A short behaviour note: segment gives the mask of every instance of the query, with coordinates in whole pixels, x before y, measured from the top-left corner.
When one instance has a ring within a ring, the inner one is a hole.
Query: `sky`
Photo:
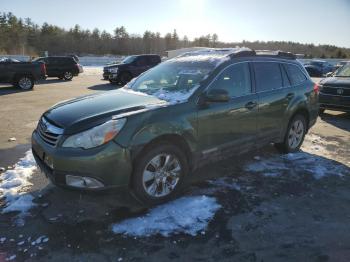
[[[29,17],[35,22],[39,24],[46,22],[66,28],[70,28],[77,24],[86,29],[98,28],[112,33],[115,28],[124,25],[128,32],[142,35],[145,30],[150,30],[154,32],[159,32],[163,35],[176,29],[181,38],[186,35],[191,39],[204,35],[217,33],[220,41],[229,42],[239,42],[243,40],[252,41],[258,40],[265,41],[288,41],[319,44],[328,44],[350,48],[350,0],[130,0],[61,0],[57,1],[43,0],[0,0],[0,12],[11,12],[17,16],[24,18]]]

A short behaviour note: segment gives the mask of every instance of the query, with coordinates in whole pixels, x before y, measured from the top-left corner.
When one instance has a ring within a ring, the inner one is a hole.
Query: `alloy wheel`
[[[68,80],[72,79],[73,77],[72,73],[70,72],[65,72],[64,74],[64,78]]]
[[[32,82],[30,78],[26,77],[22,77],[18,82],[19,87],[24,90],[27,90],[31,88],[32,86]]]
[[[157,198],[166,196],[173,192],[179,181],[182,168],[179,159],[175,155],[171,154],[167,154],[159,154],[154,157],[147,163],[142,175],[143,181],[143,186],[146,192],[149,196]]]
[[[288,136],[288,144],[291,149],[293,149],[297,148],[300,144],[303,138],[304,132],[304,125],[302,121],[300,120],[296,120],[291,126]]]

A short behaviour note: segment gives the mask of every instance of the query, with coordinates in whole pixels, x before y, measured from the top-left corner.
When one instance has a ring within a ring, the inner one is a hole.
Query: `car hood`
[[[346,87],[350,88],[350,77],[329,77],[320,81],[320,84],[329,86],[342,87]]]
[[[124,65],[126,64],[120,63],[115,63],[117,64],[112,64],[104,67],[104,69],[107,69],[119,67]]]
[[[110,91],[76,98],[72,100],[65,101],[55,105],[46,112],[44,113],[44,117],[50,122],[64,129],[64,134],[70,134],[82,131],[100,124],[108,120],[112,116],[129,113],[155,107],[156,106],[163,106],[167,103],[155,97],[136,93],[128,92],[121,89],[120,90]]]

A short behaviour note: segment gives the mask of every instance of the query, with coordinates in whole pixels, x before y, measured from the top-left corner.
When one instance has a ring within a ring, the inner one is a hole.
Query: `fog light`
[[[93,178],[89,177],[82,177],[78,176],[66,175],[66,184],[73,187],[82,188],[89,188],[93,189],[100,188],[104,187],[103,183]]]

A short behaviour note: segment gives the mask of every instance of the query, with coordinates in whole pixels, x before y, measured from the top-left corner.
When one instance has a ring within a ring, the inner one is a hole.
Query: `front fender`
[[[162,122],[154,123],[150,124],[143,127],[137,132],[133,136],[128,146],[134,153],[141,151],[144,146],[159,138],[169,136],[176,136],[184,140],[192,153],[196,150],[196,130],[195,126],[191,122],[184,120],[180,121]]]

